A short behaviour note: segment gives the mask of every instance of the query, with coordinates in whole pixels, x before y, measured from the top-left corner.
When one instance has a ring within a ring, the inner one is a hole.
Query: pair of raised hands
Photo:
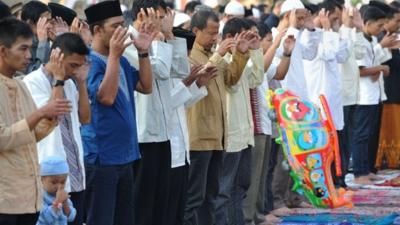
[[[222,56],[224,56],[228,51],[232,51],[236,50],[241,53],[246,53],[249,49],[254,50],[255,50],[261,47],[260,46],[261,39],[257,32],[255,31],[244,31],[239,34],[236,34],[235,37],[231,38],[227,38],[220,42],[217,52]]]

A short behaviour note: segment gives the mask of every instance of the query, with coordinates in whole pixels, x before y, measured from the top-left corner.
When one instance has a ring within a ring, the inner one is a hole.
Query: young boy
[[[44,191],[43,196],[43,202],[42,209],[38,221],[36,225],[67,225],[67,222],[71,222],[74,221],[76,215],[76,211],[67,193],[64,189],[68,175],[69,169],[67,161],[63,158],[59,156],[47,156],[40,164],[40,173]]]
[[[364,25],[363,30],[365,40],[366,54],[362,60],[356,60],[360,70],[359,93],[358,104],[355,109],[354,132],[352,148],[354,167],[355,183],[362,185],[368,185],[373,184],[371,172],[368,165],[368,145],[370,138],[374,135],[372,126],[378,118],[379,103],[384,95],[380,83],[381,75],[389,75],[389,67],[381,65],[382,54],[384,56],[383,48],[378,48],[378,44],[376,36],[382,32],[386,18],[385,13],[379,9],[374,7],[367,7],[363,14]],[[381,47],[386,47],[383,43]]]

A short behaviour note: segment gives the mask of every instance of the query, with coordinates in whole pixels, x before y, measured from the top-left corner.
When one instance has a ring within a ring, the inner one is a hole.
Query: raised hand
[[[57,191],[56,194],[55,202],[58,203],[65,203],[69,198],[68,194],[64,189],[64,187],[60,186]]]
[[[130,43],[126,44],[124,44],[124,41],[128,38],[127,29],[120,26],[114,31],[114,32],[110,40],[110,57],[114,57],[119,58],[121,57],[125,49]]]
[[[360,11],[356,8],[353,8],[352,15],[353,13],[353,17],[352,22],[354,27],[359,31],[361,31],[363,27],[364,23],[362,18],[361,15]]]
[[[327,31],[331,29],[331,24],[329,18],[329,11],[324,10],[326,9],[321,9],[323,10],[320,10],[319,15],[318,15],[321,26],[325,31]]]
[[[75,75],[76,82],[81,84],[86,82],[88,74],[90,67],[90,63],[85,63],[84,65],[80,66],[80,67],[77,71]]]
[[[350,13],[350,11],[353,9],[345,8],[342,10],[342,14],[341,17],[343,25],[347,26],[345,27],[353,28],[353,17]]]
[[[207,66],[206,68],[200,71],[198,77],[196,81],[197,86],[200,87],[207,85],[209,81],[216,77],[218,75],[217,72],[218,72],[217,67],[213,66]]]
[[[291,55],[293,50],[294,49],[296,40],[294,36],[293,35],[289,35],[284,41],[283,45],[284,49],[284,54],[287,55]]]
[[[257,32],[253,32],[254,38],[251,40],[249,48],[252,50],[256,50],[260,48],[261,41],[261,37],[259,36]]]
[[[143,18],[143,23],[152,24],[153,24],[154,28],[157,33],[160,32],[161,32],[161,18],[160,13],[159,11],[155,11],[155,9],[151,8],[144,9],[142,8],[139,15]]]
[[[391,48],[397,45],[398,43],[397,38],[398,37],[394,34],[387,33],[380,42],[380,45],[384,48]]]
[[[75,17],[72,23],[70,28],[70,32],[74,33],[79,34],[80,21],[78,17]]]
[[[70,113],[71,111],[72,106],[70,101],[65,99],[51,99],[48,103],[39,109],[39,110],[45,118],[49,119],[53,119],[66,114]]]
[[[296,10],[294,9],[292,10],[291,11],[289,17],[289,26],[293,28],[297,28],[297,23]]]
[[[80,35],[83,40],[84,40],[85,44],[89,45],[90,44],[92,40],[92,36],[90,31],[89,26],[86,22],[82,21],[77,17],[75,17],[72,23],[70,28],[70,32],[75,33]]]
[[[204,67],[204,65],[200,65],[195,65],[191,66],[191,68],[189,76],[182,80],[182,81],[187,87],[193,84],[193,82],[197,79],[200,74],[199,73]]]
[[[69,30],[68,24],[60,17],[56,17],[54,21],[54,32],[57,36],[62,34],[68,32]]]
[[[155,28],[154,24],[146,22],[145,22],[141,24],[141,26],[138,31],[140,33],[135,37],[131,36],[132,42],[135,46],[139,52],[148,52],[149,47],[150,47],[152,42],[157,35],[158,33]]]
[[[51,24],[47,19],[46,17],[40,17],[38,21],[36,26],[37,28],[37,36],[39,41],[47,41],[48,39],[48,34],[50,27],[51,29]]]
[[[172,30],[173,28],[173,24],[175,16],[175,11],[171,10],[168,6],[166,13],[166,14],[162,20],[161,27],[161,31],[164,35],[166,39],[173,39],[174,37]]]
[[[223,57],[228,51],[234,48],[236,43],[235,42],[234,38],[227,38],[222,41],[221,41],[217,50],[218,54]]]
[[[305,17],[304,27],[309,30],[314,30],[316,26],[320,26],[319,18],[317,16],[313,21],[311,14],[312,13],[308,11],[307,14],[306,19]]]
[[[63,63],[64,55],[59,48],[56,48],[51,51],[50,59],[49,64],[49,69],[50,71],[53,75],[55,79],[60,80],[65,80],[66,76],[66,73],[65,68]]]
[[[246,31],[241,33],[235,37],[236,43],[236,50],[240,52],[241,53],[245,53],[249,50],[250,46],[250,43],[256,38],[253,33],[254,32],[248,31]]]

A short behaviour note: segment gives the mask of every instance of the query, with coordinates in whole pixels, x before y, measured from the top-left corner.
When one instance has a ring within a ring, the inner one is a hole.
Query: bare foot
[[[374,183],[370,180],[368,175],[364,176],[357,177],[354,179],[354,183],[361,185],[374,185]]]
[[[282,222],[282,219],[279,218],[272,214],[268,214],[268,216],[267,214],[265,218],[267,223],[268,224],[276,224]]]
[[[306,202],[302,201],[298,206],[300,208],[311,208],[314,207],[310,204]]]
[[[273,216],[281,217],[289,215],[292,213],[292,210],[286,207],[283,207],[276,209],[272,211],[271,210],[271,214],[275,215]]]
[[[382,181],[385,179],[373,173],[370,173],[367,175],[370,180],[373,181]]]

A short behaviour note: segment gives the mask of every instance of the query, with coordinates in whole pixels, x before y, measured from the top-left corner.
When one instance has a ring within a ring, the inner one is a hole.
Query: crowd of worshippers
[[[400,2],[394,1],[390,5],[374,0],[360,8],[348,7],[341,0],[325,0],[317,5],[303,3],[299,0],[276,1],[271,10],[254,10],[251,16],[239,1],[231,1],[220,11],[196,1],[187,3],[184,12],[178,12],[162,0],[137,0],[123,13],[119,1],[105,1],[85,7],[83,19],[72,9],[56,3],[45,4],[39,1],[29,1],[16,9],[0,1],[0,147],[0,225],[245,225],[277,223],[295,207],[311,207],[300,195],[291,190],[293,183],[280,145],[274,141],[278,137],[277,124],[268,117],[270,109],[265,96],[270,89],[284,88],[303,99],[319,105],[319,97],[322,93],[327,99],[339,139],[343,176],[334,176],[335,186],[346,188],[345,176],[349,171],[351,161],[356,185],[369,185],[380,179],[376,169],[399,167],[400,143],[400,54],[399,50]]]

